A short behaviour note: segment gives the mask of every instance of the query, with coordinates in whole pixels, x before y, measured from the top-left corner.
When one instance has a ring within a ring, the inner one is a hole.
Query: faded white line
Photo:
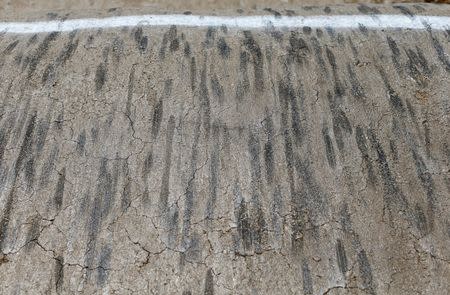
[[[251,16],[211,16],[189,15],[146,15],[118,16],[102,18],[96,18],[74,19],[62,21],[11,22],[0,22],[0,32],[25,34],[32,33],[41,33],[58,31],[63,32],[78,30],[97,29],[101,28],[106,29],[111,28],[141,26],[154,26],[158,27],[175,25],[185,27],[214,27],[223,25],[232,28],[263,28],[267,27],[284,28],[297,28],[307,26],[314,28],[318,28],[329,27],[339,29],[352,29],[363,26],[369,29],[412,29],[423,30],[428,26],[434,30],[445,30],[450,28],[450,17],[446,16],[414,16],[379,14],[381,15],[335,15],[327,16],[323,15],[317,16],[287,16],[277,17],[269,15]]]

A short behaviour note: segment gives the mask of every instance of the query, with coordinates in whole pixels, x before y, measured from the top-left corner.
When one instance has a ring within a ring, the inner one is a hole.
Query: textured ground
[[[32,15],[39,11],[60,10],[74,10],[124,8],[139,8],[146,7],[147,9],[158,8],[181,11],[186,10],[197,10],[202,9],[206,11],[228,9],[250,9],[255,8],[262,9],[268,7],[294,7],[300,5],[324,5],[358,3],[421,3],[425,2],[438,3],[449,3],[449,0],[94,0],[0,0],[0,16],[8,17],[11,15],[18,17],[25,14]]]
[[[288,30],[240,30],[228,28],[134,28],[27,35],[2,34],[0,41],[0,250],[0,294],[110,293],[120,294],[446,294],[450,288],[450,170],[450,84],[449,31],[413,30],[336,30],[332,28]],[[424,13],[435,8],[448,16],[450,9],[416,5],[393,9],[359,6],[345,9],[352,13]],[[323,13],[324,8],[309,8],[309,14]]]

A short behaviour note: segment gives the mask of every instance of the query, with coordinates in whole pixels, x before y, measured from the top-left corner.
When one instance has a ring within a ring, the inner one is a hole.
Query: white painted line
[[[142,26],[169,26],[174,25],[184,27],[215,27],[224,25],[230,28],[246,29],[271,27],[280,28],[298,28],[306,26],[313,28],[320,28],[329,27],[337,29],[352,29],[363,26],[369,29],[413,29],[422,30],[426,28],[425,24],[434,30],[444,30],[450,28],[450,17],[446,16],[414,16],[379,14],[381,15],[335,15],[327,16],[323,15],[317,16],[287,16],[277,17],[269,15],[251,16],[211,16],[189,15],[145,15],[119,16],[99,18],[74,19],[63,21],[10,22],[0,22],[0,32],[24,34],[33,33],[41,33],[58,31],[63,32],[78,30]]]

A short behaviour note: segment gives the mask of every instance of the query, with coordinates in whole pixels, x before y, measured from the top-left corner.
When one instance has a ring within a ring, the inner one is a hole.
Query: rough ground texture
[[[446,294],[450,288],[450,171],[449,31],[415,30],[337,30],[333,28],[286,30],[239,30],[229,28],[137,27],[120,29],[29,35],[2,34],[0,41],[1,92],[0,135],[0,294],[70,294],[74,293],[141,294]],[[448,9],[417,5],[398,8],[362,6],[346,7],[348,13],[431,13],[450,14]],[[323,13],[324,8],[310,8],[286,13]]]
[[[301,5],[324,5],[337,4],[360,3],[438,3],[449,3],[449,0],[94,0],[0,0],[0,16],[7,17],[11,15],[19,16],[24,14],[28,14],[32,15],[39,11],[62,10],[110,9],[115,8],[145,8],[149,9],[160,8],[171,10],[197,10],[202,9],[211,11],[226,9],[262,9],[268,7],[281,7],[279,6],[293,7]]]

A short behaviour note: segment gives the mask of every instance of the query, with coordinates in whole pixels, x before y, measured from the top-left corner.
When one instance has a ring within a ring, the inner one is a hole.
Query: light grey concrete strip
[[[354,29],[363,26],[369,29],[424,29],[428,27],[434,30],[446,30],[450,28],[450,17],[444,16],[416,16],[412,17],[403,15],[337,15],[295,16],[231,16],[186,15],[177,14],[175,15],[143,15],[119,16],[99,18],[74,19],[62,21],[11,22],[0,23],[0,31],[9,33],[28,34],[51,32],[62,32],[78,30],[99,29],[107,29],[123,27],[144,26],[168,26],[172,25],[186,27],[213,27],[226,26],[230,28],[247,29],[254,29],[271,27],[280,28],[300,28],[306,26],[313,28],[321,28],[328,27],[338,29]]]

